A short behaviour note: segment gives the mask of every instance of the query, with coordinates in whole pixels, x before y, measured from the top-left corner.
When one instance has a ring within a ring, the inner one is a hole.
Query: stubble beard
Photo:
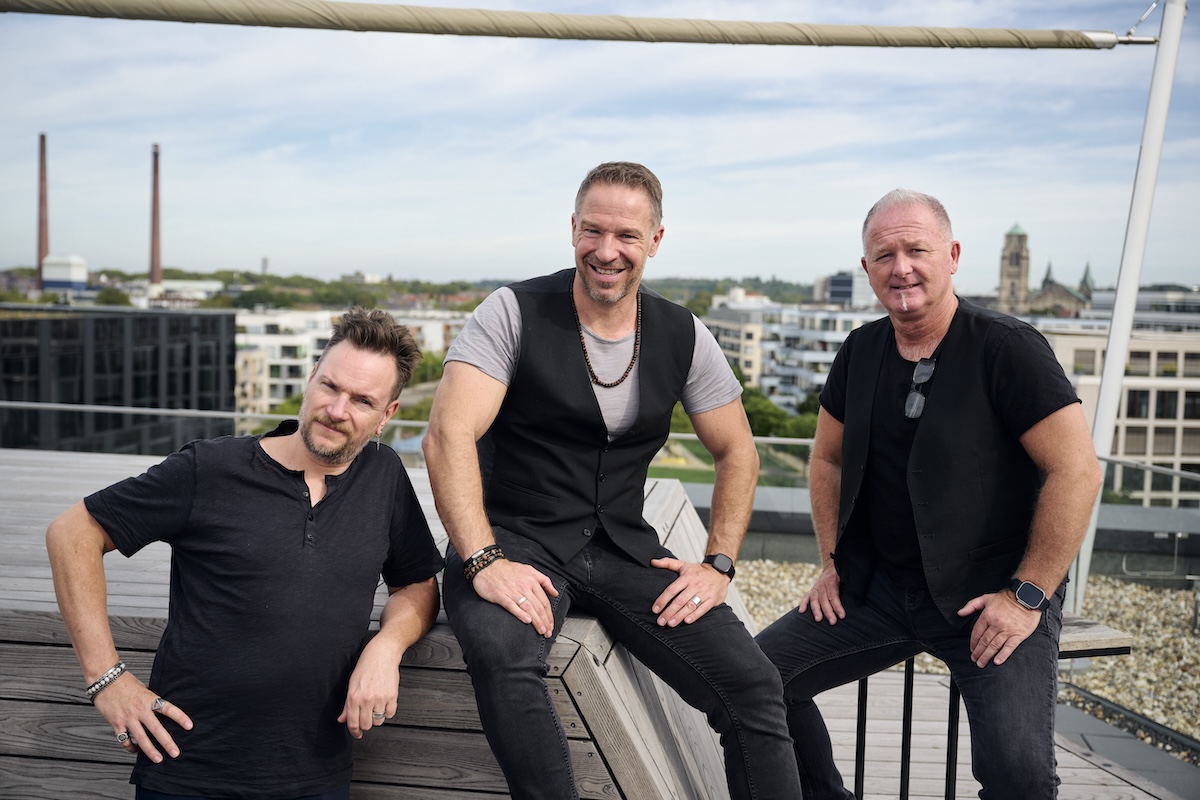
[[[366,442],[357,442],[350,438],[341,446],[332,448],[323,446],[314,439],[312,432],[313,425],[317,423],[315,417],[308,417],[300,424],[300,432],[303,443],[312,456],[323,463],[332,466],[338,466],[352,461],[362,450]],[[341,431],[337,426],[330,426],[336,428]]]
[[[604,269],[605,267],[591,262],[585,259],[583,263],[584,269],[579,270],[585,292],[592,301],[607,305],[616,305],[626,298],[637,283],[637,279],[632,265],[623,261],[620,265],[623,270],[624,282],[607,289],[603,289],[594,282],[591,272],[592,268]]]

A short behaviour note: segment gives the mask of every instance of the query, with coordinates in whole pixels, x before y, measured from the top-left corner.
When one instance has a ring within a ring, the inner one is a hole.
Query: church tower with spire
[[[997,302],[998,310],[1015,315],[1025,314],[1028,310],[1030,258],[1029,253],[1027,235],[1019,225],[1014,225],[1006,234],[1000,262],[1000,281]]]

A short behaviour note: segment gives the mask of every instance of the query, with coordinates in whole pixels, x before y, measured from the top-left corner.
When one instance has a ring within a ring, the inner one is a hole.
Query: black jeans
[[[960,628],[953,627],[942,615],[927,590],[902,589],[877,570],[864,602],[856,600],[846,589],[840,595],[847,615],[833,625],[793,609],[759,634],[757,642],[780,670],[805,800],[845,800],[852,797],[834,763],[828,730],[812,697],[828,689],[868,676],[921,652],[928,652],[946,662],[960,691],[969,718],[973,773],[982,786],[981,798],[1040,800],[1056,797],[1058,784],[1053,742],[1057,686],[1057,658],[1064,588],[1060,587],[1035,631],[1000,665],[975,666],[970,657],[970,634],[977,615]]]
[[[138,786],[135,795],[135,800],[229,800],[229,798],[171,794],[153,791]],[[329,792],[295,798],[293,800],[349,800],[349,783],[345,786]]]
[[[507,558],[534,566],[550,578],[560,595],[551,599],[557,635],[572,604],[596,616],[608,633],[694,707],[704,712],[724,747],[726,778],[732,798],[795,800],[800,794],[797,769],[788,733],[779,675],[731,609],[722,603],[694,623],[671,628],[657,626],[652,603],[676,577],[675,572],[639,565],[600,534],[565,565],[529,538],[498,528],[493,531]],[[500,607],[480,598],[463,576],[461,557],[449,545],[443,591],[447,615],[463,650],[485,733],[515,800],[565,800],[578,797],[565,735],[545,683],[546,661],[552,643]],[[658,556],[671,556],[664,547]]]

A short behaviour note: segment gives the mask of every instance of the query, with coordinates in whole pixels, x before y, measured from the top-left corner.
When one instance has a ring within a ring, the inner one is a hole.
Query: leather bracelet
[[[95,696],[110,685],[127,670],[124,661],[120,661],[108,670],[84,690],[85,695],[90,702],[94,703]]]
[[[464,575],[468,581],[472,581],[477,574],[495,561],[505,557],[499,545],[493,544],[481,549],[467,558],[464,562],[463,569]]]

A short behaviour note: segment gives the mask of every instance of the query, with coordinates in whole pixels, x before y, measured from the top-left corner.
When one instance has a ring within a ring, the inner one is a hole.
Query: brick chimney
[[[150,273],[151,294],[155,294],[155,287],[161,287],[162,279],[160,234],[159,187],[159,145],[154,143],[153,148],[152,173],[152,203]]]
[[[48,212],[47,185],[46,138],[45,133],[39,133],[39,193],[38,216],[38,239],[36,269],[37,281],[36,286],[40,292],[43,288],[43,261],[49,253]]]

